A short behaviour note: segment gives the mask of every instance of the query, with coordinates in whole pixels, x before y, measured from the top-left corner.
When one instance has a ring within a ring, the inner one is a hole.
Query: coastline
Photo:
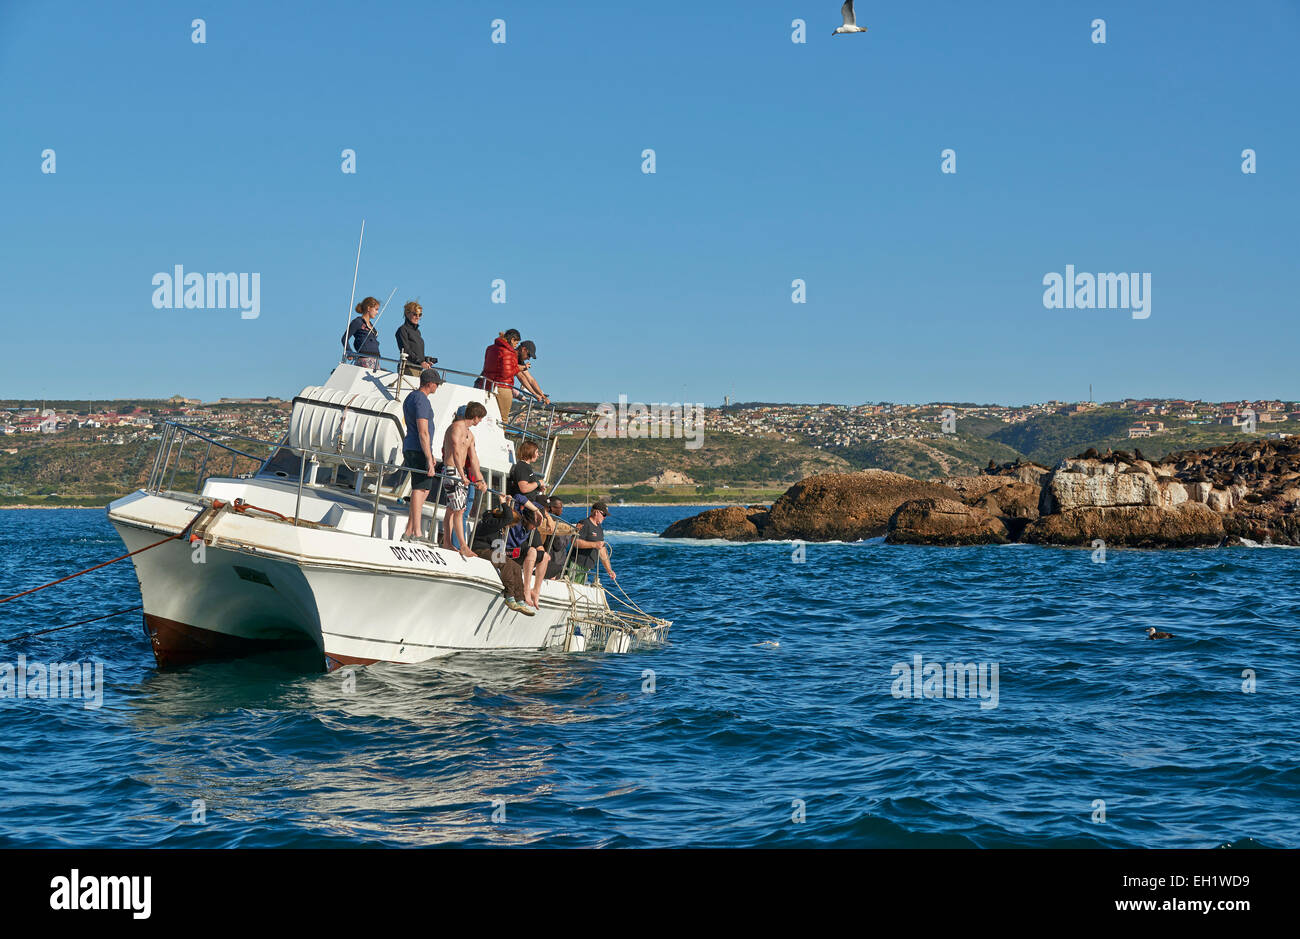
[[[745,502],[632,502],[614,503],[615,507],[619,506],[628,507],[667,507],[676,506],[697,508],[710,507],[722,507],[731,505],[746,506],[751,503]],[[38,504],[17,504],[0,506],[0,511],[9,510],[45,510],[68,509],[87,509],[99,510],[108,508],[109,502],[101,505],[60,505]],[[571,505],[578,505],[578,502],[572,502]]]

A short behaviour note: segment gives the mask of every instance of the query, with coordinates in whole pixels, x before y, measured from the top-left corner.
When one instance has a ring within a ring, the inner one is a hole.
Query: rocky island
[[[716,538],[739,541],[769,540],[848,541],[884,536],[890,544],[967,545],[1017,542],[1089,547],[1098,539],[1113,547],[1182,548],[1252,543],[1300,545],[1300,437],[1275,440],[1253,439],[1207,450],[1177,452],[1153,463],[1138,452],[1088,450],[1051,468],[1025,461],[988,466],[982,474],[923,481],[881,470],[813,475],[794,485],[771,506],[729,507],[711,510],[672,524],[661,536],[669,538]]]

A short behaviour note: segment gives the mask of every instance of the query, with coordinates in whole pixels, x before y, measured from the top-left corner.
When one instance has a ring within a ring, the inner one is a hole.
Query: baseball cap
[[[420,381],[421,385],[430,383],[443,384],[443,379],[440,373],[435,368],[425,368],[420,375]]]
[[[526,349],[530,358],[537,358],[537,353],[535,343],[531,340],[522,341],[519,346],[520,349]]]

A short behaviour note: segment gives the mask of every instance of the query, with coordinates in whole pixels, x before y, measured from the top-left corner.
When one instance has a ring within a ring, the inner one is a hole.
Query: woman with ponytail
[[[377,368],[380,351],[377,335],[373,322],[379,311],[380,305],[375,297],[367,297],[356,305],[356,311],[359,315],[351,322],[343,338],[343,342],[345,350],[350,339],[352,343],[354,354],[352,358],[353,363],[364,368]]]

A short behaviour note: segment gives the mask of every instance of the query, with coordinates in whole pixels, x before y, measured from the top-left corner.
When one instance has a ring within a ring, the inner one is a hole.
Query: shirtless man
[[[468,496],[468,486],[472,484],[482,485],[482,473],[476,451],[474,437],[471,431],[486,415],[486,408],[481,402],[470,402],[449,427],[444,437],[443,457],[444,471],[449,478],[444,483],[448,493],[447,510],[443,530],[442,547],[449,550],[455,548],[467,559],[477,556],[464,542],[463,518]]]

